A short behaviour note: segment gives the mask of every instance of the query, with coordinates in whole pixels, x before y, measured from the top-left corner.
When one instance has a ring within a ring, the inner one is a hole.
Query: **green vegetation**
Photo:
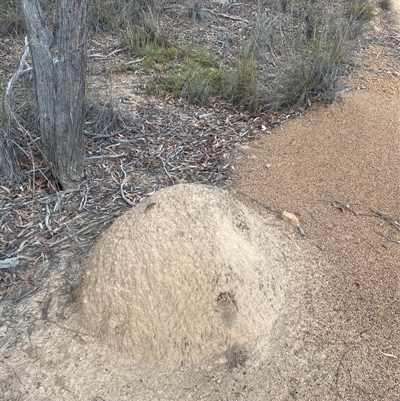
[[[137,56],[147,56],[143,64],[146,73],[152,73],[147,88],[149,92],[161,95],[168,93],[184,98],[193,103],[204,104],[213,98],[253,112],[271,110],[308,104],[319,99],[333,99],[336,80],[342,73],[348,59],[352,41],[361,30],[359,26],[373,18],[372,7],[369,3],[359,0],[353,0],[341,12],[327,8],[326,3],[321,0],[308,1],[302,0],[279,2],[279,11],[274,18],[260,19],[242,44],[242,49],[235,67],[221,69],[208,53],[193,46],[173,45],[169,46],[165,38],[160,38],[155,25],[151,29],[129,28],[126,41]]]
[[[149,52],[163,53],[167,48],[168,41],[167,38],[159,28],[155,20],[147,15],[143,15],[141,21],[134,24],[129,25],[126,32],[125,38],[128,48],[136,54],[140,56],[149,55]]]
[[[139,56],[145,55],[146,58],[143,63],[144,70],[148,73],[152,73],[147,86],[148,93],[163,95],[167,93],[171,93],[176,97],[182,97],[193,103],[200,104],[204,104],[218,93],[222,76],[222,72],[217,63],[209,53],[202,49],[198,49],[193,45],[174,45],[168,46],[166,42],[161,43],[157,40],[153,40],[152,37],[145,40],[128,41],[133,44],[131,48]],[[145,45],[136,46],[137,43],[145,43]]]
[[[374,17],[374,4],[367,0],[351,0],[343,2],[341,7],[331,6],[325,0],[265,0],[259,2],[260,10],[259,17],[240,45],[236,64],[229,67],[221,65],[209,52],[191,45],[176,43],[171,44],[159,21],[163,7],[168,0],[123,0],[116,2],[109,0],[92,0],[89,11],[89,23],[92,31],[104,31],[123,32],[126,46],[137,58],[142,58],[141,67],[148,76],[146,87],[149,93],[160,95],[171,94],[197,104],[203,104],[215,99],[254,112],[304,105],[322,98],[327,99],[332,98],[336,81],[345,68],[353,42],[362,31],[362,27]],[[4,0],[0,6],[0,25],[3,32],[20,33],[22,25],[19,15],[17,3],[12,0]],[[196,22],[206,21],[209,15],[200,0],[184,0],[180,17]],[[51,27],[57,25],[55,3],[51,0],[42,0]],[[392,0],[379,0],[380,8],[389,9]],[[120,71],[129,70],[130,66],[120,63]],[[268,8],[268,17],[262,18],[262,12]]]

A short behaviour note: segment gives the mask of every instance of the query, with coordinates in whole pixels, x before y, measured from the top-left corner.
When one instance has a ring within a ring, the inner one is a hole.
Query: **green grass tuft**
[[[168,48],[152,47],[148,53],[144,66],[148,72],[154,72],[149,81],[147,88],[149,93],[163,95],[167,93],[171,93],[176,97],[182,97],[193,103],[200,104],[204,104],[211,98],[216,96],[221,78],[221,72],[216,62],[208,52],[202,49],[198,49],[192,45],[176,45]]]

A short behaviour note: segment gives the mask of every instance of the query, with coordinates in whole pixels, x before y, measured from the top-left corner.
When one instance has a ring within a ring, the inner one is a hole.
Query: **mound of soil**
[[[193,362],[214,354],[228,352],[233,365],[244,362],[247,349],[244,343],[268,332],[283,303],[286,284],[285,262],[277,244],[265,223],[225,191],[204,185],[186,184],[166,188],[117,219],[90,254],[80,295],[80,317],[83,327],[113,347],[135,358],[167,364],[179,364],[183,361]]]

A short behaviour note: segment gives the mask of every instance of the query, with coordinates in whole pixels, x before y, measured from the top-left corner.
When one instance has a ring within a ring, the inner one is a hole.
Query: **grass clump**
[[[151,75],[146,85],[148,93],[162,95],[170,92],[175,97],[181,97],[194,104],[204,104],[219,93],[222,73],[214,58],[205,50],[197,48],[191,44],[187,45],[177,44],[170,45],[167,38],[157,24],[157,19],[145,16],[137,23],[131,24],[126,31],[125,40],[129,49],[139,57],[145,57],[143,64],[144,71]],[[200,1],[189,1],[187,9],[191,12],[186,16],[198,20],[203,9]]]
[[[140,22],[135,24],[130,24],[127,29],[125,37],[126,42],[129,49],[139,56],[148,55],[148,53],[155,49],[159,49],[163,50],[167,48],[168,40],[166,36],[159,28],[155,19],[150,16],[143,16]]]
[[[204,67],[197,65],[194,69],[190,71],[181,90],[181,96],[190,102],[196,104],[206,104],[210,99],[215,97],[218,93],[221,81],[221,72],[219,69],[215,69],[208,67]]]
[[[346,32],[347,23],[339,17],[334,15],[323,20],[310,40],[306,34],[306,39],[299,38],[300,43],[288,52],[277,64],[277,68],[270,68],[266,76],[266,86],[264,90],[264,98],[265,104],[268,108],[275,109],[282,107],[295,106],[310,103],[320,98],[333,98],[335,83],[341,72],[348,55],[347,30]]]
[[[88,26],[91,31],[113,31],[126,28],[130,24],[139,22],[145,15],[150,14],[156,16],[161,10],[165,0],[121,0],[117,1],[107,0],[93,0],[89,3],[88,12]],[[0,36],[23,34],[25,29],[22,14],[20,11],[20,2],[15,0],[0,0]],[[46,19],[46,23],[50,31],[55,34],[58,26],[58,3],[53,0],[41,0],[41,5]]]
[[[369,22],[375,17],[374,8],[370,1],[360,0],[353,0],[347,5],[346,10],[346,14],[349,19],[362,22]]]
[[[11,36],[16,36],[24,34],[25,30],[25,24],[22,13],[20,9],[20,1],[14,0],[0,0],[0,37]],[[58,22],[58,4],[53,0],[41,0],[40,4],[46,17],[46,23],[50,30],[53,32]]]
[[[349,54],[349,44],[354,32],[354,26],[360,23],[357,19],[350,20],[343,14],[325,9],[321,2],[310,8],[304,2],[296,5],[295,12],[289,15],[277,14],[277,18],[268,18],[264,21],[259,21],[244,44],[239,59],[233,68],[222,70],[208,52],[189,46],[175,45],[170,47],[164,42],[158,40],[153,30],[130,42],[138,54],[147,56],[143,64],[148,73],[152,73],[147,88],[151,94],[162,94],[171,93],[176,97],[182,97],[193,103],[203,104],[214,98],[253,112],[266,111],[309,104],[319,99],[333,99],[336,81],[343,71]]]
[[[259,83],[260,73],[257,68],[258,64],[254,58],[246,56],[242,56],[234,68],[223,76],[220,95],[222,99],[233,105],[246,109],[252,112],[257,112],[264,106],[264,96]]]
[[[196,48],[192,45],[176,45],[168,48],[162,48],[155,46],[148,48],[147,58],[144,66],[150,71],[156,72],[150,78],[147,88],[149,93],[163,95],[167,93],[171,93],[176,97],[182,97],[195,104],[203,104],[216,95],[220,87],[222,72],[213,58],[206,50]]]

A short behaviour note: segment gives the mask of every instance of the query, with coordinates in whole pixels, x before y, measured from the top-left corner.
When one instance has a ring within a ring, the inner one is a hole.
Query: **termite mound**
[[[226,352],[261,336],[267,336],[283,304],[287,279],[285,262],[279,246],[266,223],[226,191],[202,185],[182,184],[161,190],[117,219],[91,251],[86,263],[84,276],[78,298],[78,313],[80,324],[106,344],[136,359],[168,365],[197,362],[206,357]]]

